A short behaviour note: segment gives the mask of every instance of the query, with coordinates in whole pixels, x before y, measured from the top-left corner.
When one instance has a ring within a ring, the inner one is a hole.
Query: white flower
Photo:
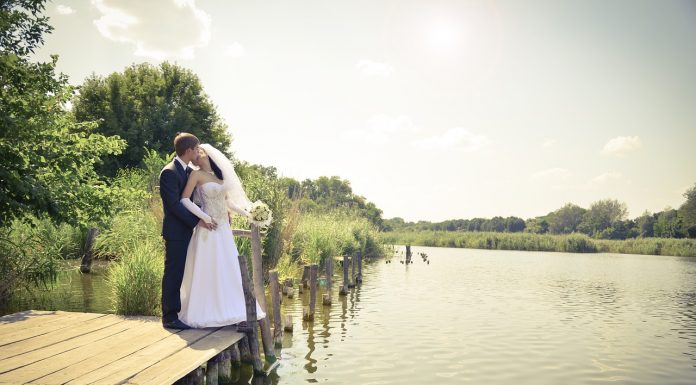
[[[270,208],[266,204],[261,201],[256,201],[250,206],[248,210],[251,215],[251,222],[255,224],[264,230],[268,228],[272,221],[272,212]]]

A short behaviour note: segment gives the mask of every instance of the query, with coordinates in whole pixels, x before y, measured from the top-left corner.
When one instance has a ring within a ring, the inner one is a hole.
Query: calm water
[[[400,256],[394,257],[391,264],[381,260],[364,265],[364,283],[345,297],[339,297],[335,287],[332,307],[320,307],[321,292],[314,323],[302,323],[302,306],[308,304],[308,296],[282,302],[283,311],[293,315],[295,332],[284,336],[281,365],[274,377],[258,383],[397,384],[434,382],[438,384],[586,384],[608,382],[624,384],[696,384],[696,259],[671,257],[604,254],[573,254],[414,247],[414,264],[399,264]],[[69,284],[63,285],[62,294],[79,311],[81,302],[91,311],[105,311],[108,307],[102,276],[85,283],[78,273],[72,273]],[[239,383],[250,383],[249,367],[235,373]],[[431,262],[427,265],[417,256],[417,252],[426,252]],[[85,292],[90,299],[80,298]]]

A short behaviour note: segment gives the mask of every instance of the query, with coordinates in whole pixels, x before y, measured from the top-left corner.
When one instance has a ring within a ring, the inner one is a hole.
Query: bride
[[[250,219],[252,215],[244,209],[251,203],[247,197],[230,161],[226,156],[209,144],[201,144],[199,148],[199,158],[192,163],[200,169],[191,172],[181,198],[181,203],[191,212],[207,223],[217,227],[213,232],[199,226],[195,228],[188,247],[183,279],[180,292],[181,310],[178,314],[180,320],[192,327],[196,328],[224,326],[246,321],[246,308],[241,279],[241,273],[238,258],[239,253],[234,240],[229,222],[228,209]],[[257,301],[257,318],[262,319],[267,315],[260,309]],[[191,201],[192,194],[197,203],[201,204],[200,208]]]

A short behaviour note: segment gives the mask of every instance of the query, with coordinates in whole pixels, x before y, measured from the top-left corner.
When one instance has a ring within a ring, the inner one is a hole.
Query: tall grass
[[[424,246],[466,248],[508,250],[592,253],[601,252],[687,256],[696,256],[696,241],[688,239],[678,239],[648,238],[619,241],[593,239],[585,235],[580,234],[558,235],[519,233],[419,231],[420,232],[389,232],[381,234],[382,241],[387,244],[407,244]]]
[[[289,231],[286,235],[283,251],[276,268],[281,276],[295,276],[300,270],[300,265],[314,263],[322,265],[327,258],[354,253],[359,250],[366,256],[379,256],[384,255],[384,250],[380,242],[377,228],[365,218],[339,212],[319,213],[314,212],[298,215],[295,232]]]
[[[161,297],[161,282],[163,271],[163,258],[164,250],[162,241],[157,242],[151,239],[146,239],[139,243],[133,244],[121,258],[110,266],[107,279],[112,291],[112,304],[116,313],[124,315],[161,315],[160,301]]]

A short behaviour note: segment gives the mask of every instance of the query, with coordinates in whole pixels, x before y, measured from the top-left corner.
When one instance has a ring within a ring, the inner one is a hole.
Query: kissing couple
[[[162,233],[165,243],[165,259],[162,283],[162,321],[165,328],[178,329],[217,327],[234,324],[246,321],[246,308],[238,257],[239,253],[231,229],[228,210],[251,219],[251,214],[245,209],[251,205],[231,162],[222,152],[208,144],[201,144],[197,137],[188,133],[178,133],[174,140],[176,157],[162,169],[159,180],[160,194],[163,205],[163,220]],[[266,316],[257,303],[257,316],[260,320]],[[193,164],[197,169],[190,168],[189,163]]]

